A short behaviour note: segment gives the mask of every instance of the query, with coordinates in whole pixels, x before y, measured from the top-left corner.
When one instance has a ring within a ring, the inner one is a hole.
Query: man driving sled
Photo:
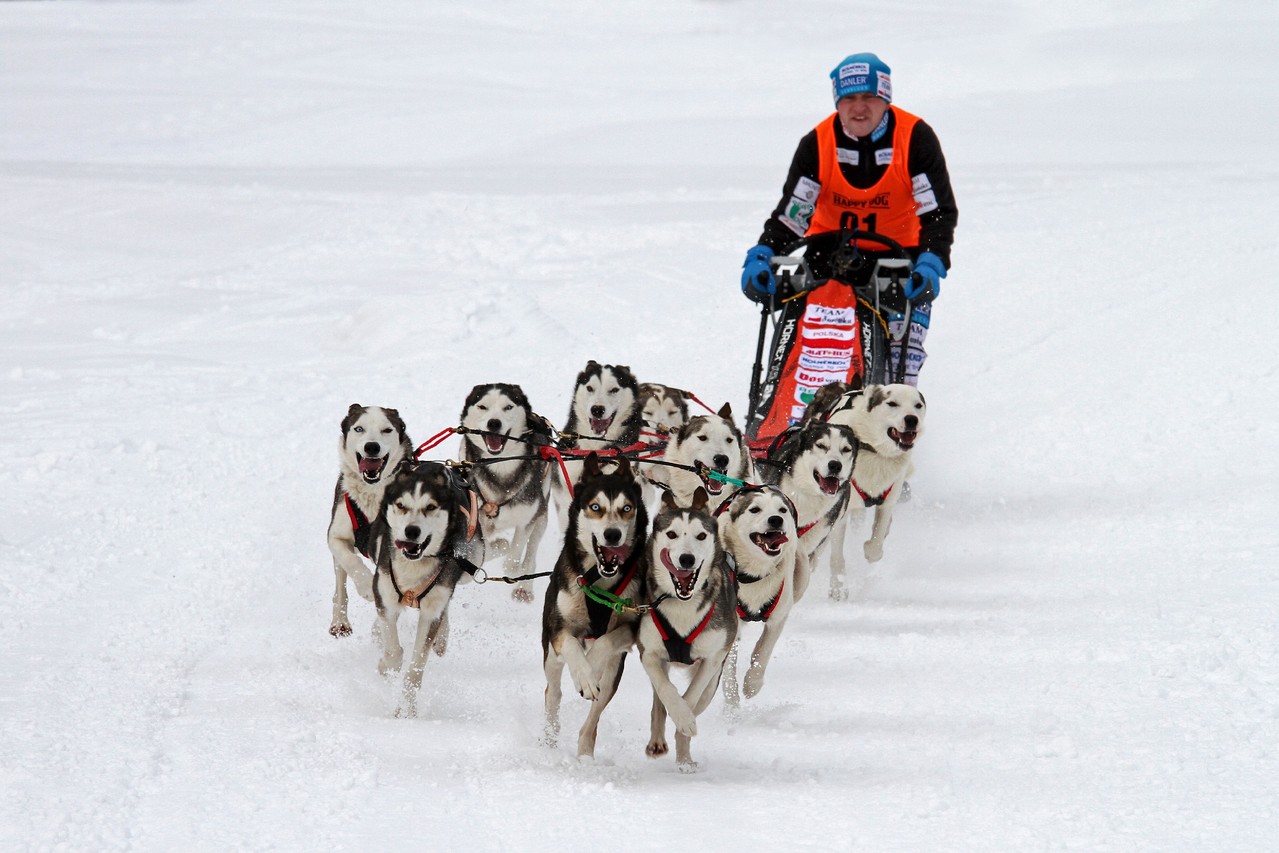
[[[841,351],[839,325],[852,329],[856,301],[847,285],[865,294],[878,259],[892,253],[867,238],[838,239],[839,232],[873,232],[898,242],[910,256],[915,274],[902,280],[871,324],[860,318],[863,333],[881,322],[894,340],[900,337],[904,316],[890,312],[895,303],[902,312],[906,298],[912,307],[906,365],[898,380],[915,385],[925,356],[922,345],[929,326],[931,305],[950,266],[950,252],[958,213],[941,147],[934,131],[923,120],[892,105],[890,68],[872,52],[848,55],[830,74],[836,110],[799,141],[779,203],[765,224],[757,245],[747,252],[741,280],[744,295],[757,302],[780,301],[794,294],[778,291],[778,281],[769,259],[798,238],[830,232],[830,239],[813,238],[805,255],[814,281],[830,280],[845,287],[816,288],[807,295],[807,320],[818,323],[815,335],[802,328],[799,337],[827,338],[809,344],[810,352],[795,360],[800,389],[766,402],[782,420],[794,422],[811,387],[831,381],[850,381],[862,385],[883,382],[900,367],[900,345],[895,343],[885,357],[893,369],[882,375],[863,375],[865,334],[856,347]]]

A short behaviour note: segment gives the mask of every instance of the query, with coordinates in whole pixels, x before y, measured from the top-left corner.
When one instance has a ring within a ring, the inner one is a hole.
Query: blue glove
[[[938,296],[940,291],[940,280],[946,277],[947,271],[940,257],[930,251],[923,251],[913,265],[913,274],[904,287],[905,296],[914,303],[929,303]]]
[[[776,279],[769,262],[775,251],[766,245],[760,244],[748,250],[744,263],[741,284],[743,293],[753,301],[760,302],[765,300],[768,296],[776,293],[777,286]]]

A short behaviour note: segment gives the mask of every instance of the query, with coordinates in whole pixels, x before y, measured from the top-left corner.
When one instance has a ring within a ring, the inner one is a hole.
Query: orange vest
[[[839,115],[833,114],[816,127],[819,157],[819,180],[821,187],[806,235],[851,228],[882,234],[908,247],[918,246],[920,229],[907,162],[912,131],[919,118],[896,107],[890,107],[896,119],[892,142],[892,158],[884,174],[876,184],[866,189],[855,188],[843,177],[838,160],[835,126]]]

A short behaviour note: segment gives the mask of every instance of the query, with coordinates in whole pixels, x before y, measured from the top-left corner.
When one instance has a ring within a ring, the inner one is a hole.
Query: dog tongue
[[[619,564],[623,563],[629,555],[629,548],[625,546],[601,546],[600,550],[605,560],[612,563]]]
[[[499,452],[504,446],[506,439],[504,436],[486,435],[485,440],[488,450],[494,453]]]
[[[905,447],[911,447],[915,441],[917,436],[917,431],[912,430],[899,432],[895,430],[890,430],[890,436],[901,445]]]
[[[771,532],[753,534],[752,538],[758,546],[771,551],[776,551],[789,540],[785,534],[779,531],[769,531]]]
[[[839,479],[836,477],[825,477],[817,476],[816,478],[821,489],[825,494],[832,495],[838,491],[839,487]]]
[[[385,462],[385,458],[364,457],[359,460],[359,467],[361,474],[375,474],[380,472]]]
[[[589,422],[592,432],[598,435],[605,435],[614,418],[610,417],[605,419],[589,418]]]

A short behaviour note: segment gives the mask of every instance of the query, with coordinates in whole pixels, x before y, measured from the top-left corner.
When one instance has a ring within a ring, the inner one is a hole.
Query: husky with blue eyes
[[[347,578],[352,579],[358,595],[372,602],[371,531],[380,514],[385,486],[403,462],[412,457],[413,449],[403,420],[395,409],[357,404],[350,406],[342,422],[339,449],[340,472],[335,490],[327,539],[332,556],[336,582],[334,591],[330,634],[335,637],[349,636],[352,632],[348,616]]]

